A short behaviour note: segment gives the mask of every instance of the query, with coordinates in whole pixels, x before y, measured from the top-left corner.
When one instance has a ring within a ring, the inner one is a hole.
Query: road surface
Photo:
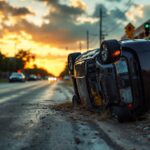
[[[127,134],[122,133],[121,128],[127,126],[117,126],[118,123],[111,122],[98,122],[94,118],[85,119],[89,117],[88,114],[82,115],[73,112],[73,110],[67,111],[57,111],[51,107],[57,105],[71,101],[73,91],[70,86],[65,85],[63,81],[59,81],[51,83],[47,81],[36,81],[38,82],[14,83],[8,83],[0,84],[0,150],[86,150],[123,150],[127,149],[130,150],[134,148],[139,147],[139,145],[144,144],[141,150],[148,150],[149,145],[145,139],[142,144],[135,139],[133,143],[128,141],[126,136]],[[119,131],[120,137],[116,133],[115,131]],[[133,140],[133,138],[131,137],[128,139]],[[118,139],[123,137],[125,139]],[[144,138],[141,137],[140,140]]]

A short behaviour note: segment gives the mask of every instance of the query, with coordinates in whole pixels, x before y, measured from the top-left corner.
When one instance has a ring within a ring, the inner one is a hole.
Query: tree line
[[[26,68],[25,69],[26,64],[30,62],[30,61],[34,61],[36,58],[37,57],[28,50],[24,50],[22,49],[18,51],[14,56],[15,57],[8,57],[0,51],[0,73],[2,74],[6,73],[9,74],[13,72],[17,72],[18,70],[26,74],[26,75],[33,74],[38,74],[42,76],[46,76],[51,75],[51,74],[47,72],[48,71],[42,68],[38,68],[35,64],[32,69]]]

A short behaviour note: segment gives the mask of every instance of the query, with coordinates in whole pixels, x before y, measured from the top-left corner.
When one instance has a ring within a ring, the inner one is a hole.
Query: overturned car
[[[139,40],[127,40],[118,42],[117,40],[111,40],[103,41],[101,45],[100,49],[93,50],[83,53],[73,53],[68,56],[68,66],[73,83],[75,94],[73,97],[73,104],[86,104],[90,110],[98,111],[106,109],[110,109],[113,115],[117,117],[119,121],[122,121],[129,118],[137,117],[150,109],[150,55],[150,40],[137,39]]]

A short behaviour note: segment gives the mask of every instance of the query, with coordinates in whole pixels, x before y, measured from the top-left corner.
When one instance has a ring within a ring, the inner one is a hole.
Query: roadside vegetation
[[[32,68],[28,68],[26,67],[28,63],[33,62],[34,62],[36,58],[37,57],[28,50],[24,50],[22,49],[18,51],[13,57],[9,57],[4,54],[0,51],[0,82],[6,82],[9,76],[12,72],[21,72],[25,74],[27,76],[31,74],[41,75],[40,76],[42,77],[51,75],[53,74],[48,73],[47,70],[43,69],[44,68],[39,68],[35,65],[34,64]]]

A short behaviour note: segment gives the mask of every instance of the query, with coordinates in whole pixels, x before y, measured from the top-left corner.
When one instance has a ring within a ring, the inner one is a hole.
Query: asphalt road
[[[0,150],[35,150],[57,150],[62,149],[60,150],[86,149],[93,149],[109,150],[114,149],[106,143],[102,138],[93,137],[94,135],[90,135],[91,133],[85,138],[87,141],[80,145],[81,140],[79,140],[78,135],[80,138],[84,130],[88,130],[93,127],[78,125],[77,123],[69,122],[66,120],[65,116],[59,115],[57,114],[49,108],[49,105],[61,103],[71,100],[72,95],[71,93],[71,89],[63,86],[59,82],[51,83],[44,81],[37,82],[19,83],[5,84],[1,84],[0,87]],[[92,141],[88,140],[92,138]]]
[[[109,136],[104,132],[100,126],[102,126],[105,128],[109,128],[109,126],[104,123],[99,124],[93,121],[83,121],[81,118],[77,119],[69,119],[65,113],[59,113],[49,107],[52,105],[57,105],[62,103],[71,101],[73,91],[71,87],[66,85],[61,81],[51,83],[47,81],[36,81],[38,82],[14,83],[0,84],[0,150],[86,150],[124,150],[126,149],[116,143],[112,136],[119,136],[117,135],[113,135]],[[110,129],[106,129],[110,133]],[[120,131],[119,134],[123,134]],[[126,144],[128,145],[128,141]],[[124,135],[121,136],[124,137]]]

